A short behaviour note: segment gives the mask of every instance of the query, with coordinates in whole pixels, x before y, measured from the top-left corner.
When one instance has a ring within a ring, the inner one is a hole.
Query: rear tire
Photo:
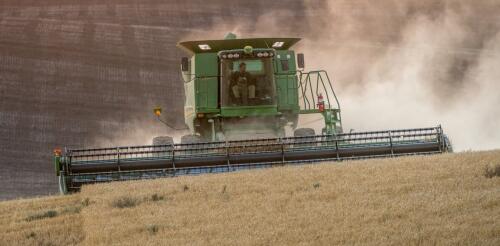
[[[181,137],[181,144],[194,144],[203,142],[202,138],[200,136],[196,135],[185,135]],[[185,155],[200,153],[203,152],[197,149],[201,147],[198,145],[181,145],[181,153],[183,153]]]

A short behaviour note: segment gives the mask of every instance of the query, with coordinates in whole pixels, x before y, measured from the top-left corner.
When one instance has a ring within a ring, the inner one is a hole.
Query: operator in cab
[[[243,62],[239,64],[239,70],[234,72],[231,74],[230,87],[232,94],[233,104],[240,105],[252,105],[255,100],[255,90],[256,88],[255,83],[255,79],[250,73],[246,71],[246,64]]]

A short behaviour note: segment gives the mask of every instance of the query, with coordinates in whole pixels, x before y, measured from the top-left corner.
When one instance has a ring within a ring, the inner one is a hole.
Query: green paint
[[[324,133],[337,133],[336,129],[340,124],[339,109],[331,108],[321,113],[315,106],[301,109],[299,103],[302,97],[299,86],[302,75],[296,68],[296,54],[290,48],[301,39],[294,38],[272,38],[238,39],[230,34],[227,39],[179,42],[178,46],[191,54],[189,72],[183,72],[183,77],[185,81],[185,121],[192,134],[198,134],[207,139],[212,139],[216,134],[212,131],[223,132],[231,124],[231,131],[237,131],[239,125],[243,129],[244,122],[250,118],[255,118],[256,122],[265,121],[259,127],[255,124],[245,125],[245,130],[254,127],[261,129],[262,125],[268,127],[278,135],[282,133],[285,125],[291,123],[295,126],[299,114],[322,114],[325,122]],[[251,74],[255,84],[256,103],[239,102],[230,96],[235,96],[233,90],[243,90],[247,97],[251,90],[248,84],[242,86],[234,87],[234,80],[230,78],[238,71],[241,61],[246,63],[246,71]],[[207,120],[213,119],[214,125]],[[238,54],[238,58],[233,58],[234,54]],[[263,61],[267,62],[265,68]],[[328,78],[324,79],[329,83]],[[262,120],[266,116],[270,116]],[[241,124],[237,123],[241,120]]]
[[[61,157],[59,156],[54,156],[54,160],[55,166],[56,175],[58,176],[60,175],[61,165],[60,161]]]
[[[222,107],[221,110],[221,116],[224,117],[234,117],[255,116],[267,116],[278,115],[278,113],[276,105],[272,105],[268,106],[267,105],[265,106],[251,106],[229,107]]]

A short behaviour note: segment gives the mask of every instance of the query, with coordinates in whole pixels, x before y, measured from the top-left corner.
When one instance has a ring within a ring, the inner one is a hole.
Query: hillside
[[[57,192],[57,185],[53,175],[51,151],[56,147],[134,145],[149,144],[153,136],[166,135],[167,129],[156,121],[150,110],[155,106],[161,105],[165,109],[166,120],[177,127],[183,127],[183,84],[180,77],[179,64],[181,57],[187,55],[176,47],[177,42],[195,33],[198,39],[206,36],[207,31],[222,38],[227,29],[216,34],[211,29],[216,16],[230,22],[248,18],[254,18],[278,9],[286,11],[296,16],[304,15],[302,1],[286,2],[217,0],[211,2],[210,7],[200,0],[184,1],[166,1],[148,0],[139,2],[130,0],[90,1],[56,0],[34,1],[2,0],[0,7],[0,200],[37,195],[45,195]],[[300,24],[294,24],[290,29],[299,28]]]
[[[342,107],[344,129],[357,131],[436,126],[441,123],[458,150],[472,149],[477,150],[500,148],[500,131],[484,131],[484,129],[495,129],[500,121],[498,86],[500,51],[500,1],[436,0],[335,0],[290,0],[286,1],[248,0],[177,1],[171,0],[82,0],[1,0],[0,7],[0,200],[51,194],[58,192],[52,162],[52,150],[57,147],[102,147],[149,144],[154,136],[175,134],[178,138],[185,133],[174,132],[157,121],[150,110],[156,106],[163,106],[165,120],[177,128],[184,127],[183,111],[184,91],[179,69],[180,57],[187,55],[175,46],[179,40],[222,38],[230,30],[240,37],[291,36],[303,38],[295,51],[306,54],[306,70],[326,69],[331,77]],[[314,121],[304,120],[302,127],[314,127]]]
[[[56,196],[24,200],[0,202],[0,241],[9,244],[53,245],[75,244],[98,245],[142,245],[146,244],[167,245],[191,244],[196,245],[242,245],[349,244],[436,245],[500,245],[500,177],[486,178],[485,171],[487,166],[500,165],[500,151],[471,152],[433,156],[345,162],[338,164],[324,164],[278,168],[231,173],[146,181],[114,183],[84,187],[81,193],[68,196]]]

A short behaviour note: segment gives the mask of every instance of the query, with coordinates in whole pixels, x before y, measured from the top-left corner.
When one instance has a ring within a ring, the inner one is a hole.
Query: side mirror
[[[303,69],[305,66],[304,54],[302,53],[298,53],[297,56],[297,64],[298,68]]]
[[[182,57],[181,60],[181,70],[184,72],[188,72],[189,70],[189,59],[186,57]]]

